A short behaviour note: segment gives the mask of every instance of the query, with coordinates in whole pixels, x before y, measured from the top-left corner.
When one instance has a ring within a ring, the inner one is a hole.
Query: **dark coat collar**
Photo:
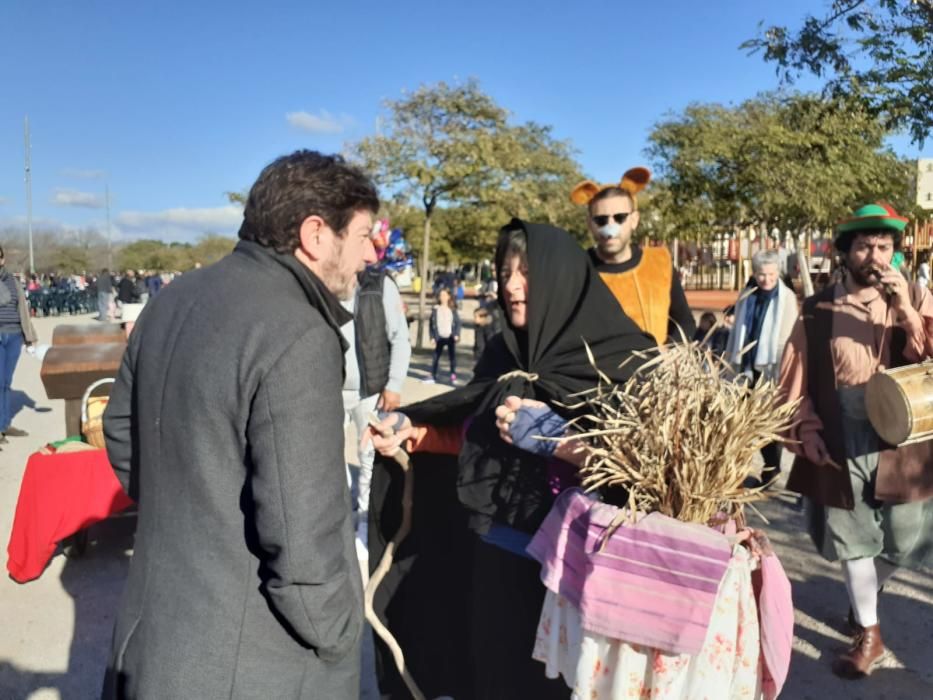
[[[259,261],[274,261],[289,271],[299,283],[309,302],[322,316],[327,324],[337,332],[344,352],[349,348],[339,328],[354,319],[352,314],[344,309],[337,297],[331,292],[317,276],[293,255],[280,253],[252,241],[240,240],[235,247],[235,254],[241,254]]]

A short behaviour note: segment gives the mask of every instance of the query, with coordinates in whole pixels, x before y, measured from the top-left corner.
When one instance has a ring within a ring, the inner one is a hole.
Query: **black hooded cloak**
[[[474,379],[467,386],[401,409],[416,425],[467,426],[459,456],[418,453],[411,455],[415,481],[412,531],[395,556],[395,562],[377,594],[373,607],[398,639],[414,679],[428,696],[474,697],[469,674],[468,607],[471,572],[470,556],[475,534],[485,533],[494,522],[528,533],[534,533],[555,500],[547,482],[548,460],[500,441],[493,411],[510,395],[543,401],[567,418],[572,416],[561,404],[574,403],[573,395],[596,387],[599,378],[584,349],[588,344],[600,370],[614,382],[625,382],[642,361],[632,353],[656,347],[654,339],[641,331],[622,309],[591,264],[585,252],[567,232],[551,226],[525,223],[515,218],[504,230],[523,228],[527,237],[528,280],[527,329],[518,331],[505,321],[502,332],[491,340],[476,366]],[[377,457],[371,487],[369,538],[370,566],[374,569],[401,522],[402,473],[394,461]],[[377,673],[383,697],[404,698],[410,697],[395,669],[389,650],[376,638]],[[509,319],[503,296],[505,284],[500,280],[498,301],[503,319]],[[503,269],[505,251],[501,238],[496,254],[496,270]]]

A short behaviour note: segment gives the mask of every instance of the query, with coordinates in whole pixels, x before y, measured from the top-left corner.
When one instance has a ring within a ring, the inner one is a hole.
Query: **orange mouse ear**
[[[588,204],[592,199],[600,190],[600,186],[589,180],[585,180],[576,185],[570,193],[570,200],[575,204],[583,206]]]
[[[645,189],[650,180],[651,176],[650,172],[647,168],[641,167],[636,167],[630,169],[625,172],[620,183],[620,188],[634,195]]]

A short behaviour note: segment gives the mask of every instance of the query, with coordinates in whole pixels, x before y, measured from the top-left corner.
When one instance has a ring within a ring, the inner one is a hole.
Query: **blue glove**
[[[557,446],[555,441],[535,439],[540,437],[553,438],[561,437],[565,434],[568,422],[546,406],[540,407],[532,407],[524,406],[515,411],[515,419],[509,426],[509,431],[514,445],[526,451],[542,456],[548,457],[552,456]]]
[[[387,417],[395,415],[396,418],[394,426],[391,428],[393,432],[398,432],[402,427],[406,418],[406,415],[398,411],[387,412],[380,410],[377,412],[377,416],[380,422],[385,420]]]

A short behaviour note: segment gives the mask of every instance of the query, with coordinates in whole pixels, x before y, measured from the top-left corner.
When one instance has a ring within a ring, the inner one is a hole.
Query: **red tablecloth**
[[[127,496],[113,472],[105,451],[101,449],[51,454],[34,453],[29,459],[24,472],[8,547],[7,570],[16,581],[24,583],[38,577],[43,572],[59,541],[132,505],[133,501]]]

